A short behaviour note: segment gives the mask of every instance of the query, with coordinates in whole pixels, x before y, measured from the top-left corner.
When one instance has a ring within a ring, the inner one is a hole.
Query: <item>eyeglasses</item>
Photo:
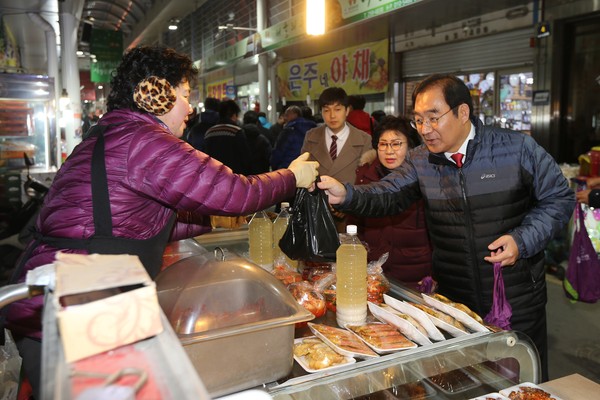
[[[437,127],[438,121],[444,116],[452,111],[459,106],[460,106],[460,104],[454,107],[453,107],[438,117],[432,117],[424,119],[415,119],[410,121],[410,125],[417,130],[422,129],[423,125],[433,128]]]
[[[396,141],[394,142],[378,142],[378,143],[377,147],[379,151],[386,151],[389,146],[393,151],[398,151],[402,146],[405,142],[400,141]]]

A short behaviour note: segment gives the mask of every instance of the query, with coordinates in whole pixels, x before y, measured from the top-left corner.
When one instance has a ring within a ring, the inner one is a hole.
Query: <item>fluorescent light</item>
[[[309,35],[321,35],[325,33],[325,0],[307,0],[306,5],[306,33]]]
[[[178,28],[179,19],[174,18],[170,20],[169,23],[168,29],[171,30],[177,30]]]

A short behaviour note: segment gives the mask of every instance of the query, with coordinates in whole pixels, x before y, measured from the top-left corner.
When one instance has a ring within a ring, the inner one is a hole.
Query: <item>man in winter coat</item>
[[[284,116],[286,123],[277,140],[276,145],[271,155],[271,165],[273,169],[284,168],[295,158],[300,155],[305,136],[308,130],[316,127],[316,123],[302,117],[302,110],[297,106],[291,106],[286,109]]]
[[[234,173],[246,175],[249,175],[251,171],[251,157],[250,150],[245,133],[239,125],[238,118],[241,110],[234,100],[225,100],[220,103],[219,108],[220,122],[207,130],[204,140],[204,152],[232,169]]]
[[[544,248],[551,239],[569,220],[575,205],[575,196],[554,159],[528,135],[500,128],[484,126],[473,114],[473,106],[468,88],[460,79],[449,75],[433,75],[421,82],[413,92],[414,123],[425,144],[411,151],[402,165],[379,182],[361,186],[344,185],[329,177],[323,177],[318,186],[328,191],[329,201],[344,211],[371,216],[393,215],[405,209],[418,199],[425,199],[428,228],[433,247],[433,278],[438,282],[439,292],[452,300],[466,305],[481,316],[486,316],[492,307],[494,282],[493,263],[501,263],[506,296],[512,308],[511,329],[523,332],[533,340],[540,355],[543,381],[547,379],[546,287],[544,261]]]
[[[249,110],[244,115],[242,128],[245,132],[250,151],[250,168],[247,174],[251,175],[269,172],[270,168],[270,164],[269,162],[272,150],[271,145],[267,137],[262,134],[260,130],[268,131],[261,126],[258,115],[255,111]]]
[[[349,98],[350,112],[348,113],[347,122],[358,129],[363,131],[371,135],[373,134],[375,122],[373,117],[363,110],[366,105],[366,100],[364,96],[358,95],[350,95]]]
[[[191,127],[188,136],[188,141],[196,150],[203,150],[204,142],[204,137],[207,130],[219,122],[219,113],[218,111],[220,102],[215,98],[207,97],[204,103],[205,111],[201,112],[197,123]]]

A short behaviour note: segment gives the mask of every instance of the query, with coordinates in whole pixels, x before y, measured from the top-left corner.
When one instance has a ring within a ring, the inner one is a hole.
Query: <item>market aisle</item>
[[[563,291],[562,282],[552,275],[547,274],[548,299],[547,310],[549,350],[549,376],[550,380],[577,373],[600,384],[600,304],[572,303],[567,299]]]

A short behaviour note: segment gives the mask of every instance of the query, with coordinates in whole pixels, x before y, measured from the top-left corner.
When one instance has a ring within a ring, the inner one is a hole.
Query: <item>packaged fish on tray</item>
[[[422,293],[422,297],[426,303],[452,316],[462,323],[470,329],[476,332],[489,332],[488,328],[484,326],[484,323],[480,316],[475,313],[463,304],[453,302],[444,296],[437,294],[429,295]]]
[[[368,345],[379,354],[383,354],[417,347],[417,345],[408,339],[394,327],[385,323],[366,323],[368,324],[356,325],[347,324],[345,328],[353,332],[357,335]]]
[[[416,303],[408,303],[412,306],[426,313],[431,320],[438,328],[442,329],[447,332],[454,337],[457,337],[467,335],[469,332],[467,328],[459,321],[453,317],[439,310],[429,306]]]
[[[417,308],[413,307],[410,303],[398,300],[384,293],[383,297],[386,304],[403,313],[407,314],[415,319],[426,331],[429,338],[438,341],[443,341],[445,338],[425,312]]]
[[[379,306],[373,303],[369,302],[368,305],[370,312],[380,321],[388,323],[397,328],[412,341],[420,345],[432,344],[431,340],[428,338],[427,333],[414,319],[406,314],[401,313],[393,308],[385,304]]]
[[[378,354],[375,352],[353,333],[345,329],[337,328],[322,324],[310,323],[309,321],[308,325],[310,329],[315,335],[333,348],[338,353],[346,356],[363,358],[378,357]]]

